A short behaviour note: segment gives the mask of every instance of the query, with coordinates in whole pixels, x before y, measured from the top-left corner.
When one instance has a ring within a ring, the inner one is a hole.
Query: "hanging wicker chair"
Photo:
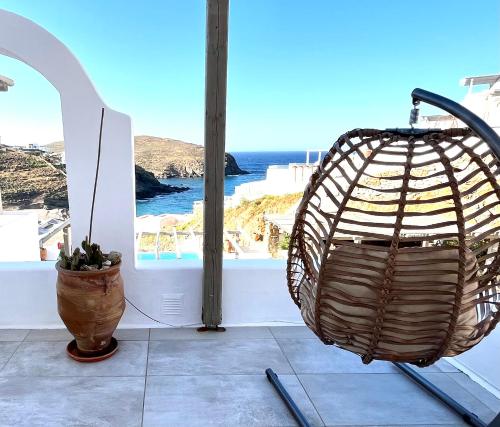
[[[492,331],[499,320],[500,286],[498,280],[500,265],[500,187],[497,181],[498,163],[487,144],[468,128],[441,130],[392,130],[356,129],[340,137],[311,178],[298,210],[291,238],[287,274],[289,290],[306,323],[325,344],[332,344],[360,355],[365,364],[377,359],[426,366],[445,356],[457,355],[473,347]]]

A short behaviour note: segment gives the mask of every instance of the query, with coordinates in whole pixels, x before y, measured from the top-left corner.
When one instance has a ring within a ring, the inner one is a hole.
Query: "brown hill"
[[[136,164],[153,173],[156,178],[187,177],[199,177],[203,176],[204,164],[204,147],[202,146],[174,139],[143,135],[134,137],[134,147]],[[240,169],[232,154],[226,153],[226,175],[237,175],[246,174],[247,172]],[[64,142],[55,142],[46,146],[53,152],[59,153],[64,150]]]
[[[135,136],[135,155],[136,163],[153,173],[158,178],[183,177],[199,177],[203,176],[204,164],[204,147],[202,146],[168,138],[162,138],[150,136]],[[226,175],[235,175],[246,174],[247,172],[240,169],[232,154],[226,153]]]

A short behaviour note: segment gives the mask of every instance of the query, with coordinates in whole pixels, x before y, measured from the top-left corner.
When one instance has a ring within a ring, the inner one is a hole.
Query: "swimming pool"
[[[157,259],[155,253],[147,252],[141,252],[137,254],[137,259],[141,261],[149,261]],[[178,259],[176,252],[162,252],[158,255],[160,260],[173,260]],[[197,253],[187,252],[183,252],[180,259],[195,260],[201,259],[200,258]]]

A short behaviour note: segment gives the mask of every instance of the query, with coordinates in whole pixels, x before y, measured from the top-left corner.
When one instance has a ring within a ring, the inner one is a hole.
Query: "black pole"
[[[500,158],[500,137],[485,121],[469,110],[456,102],[445,97],[416,87],[411,94],[412,98],[417,101],[421,101],[437,107],[451,114],[463,122],[470,128],[482,139],[488,144],[498,161]]]
[[[96,168],[95,179],[93,191],[90,220],[89,233],[87,237],[89,245],[92,244],[92,231],[93,221],[94,209],[98,179],[100,163],[101,151],[102,138],[103,124],[104,114],[105,108],[104,110],[104,106],[101,110],[101,115],[99,135],[98,145],[97,162]]]
[[[280,381],[276,373],[269,367],[265,372],[268,379],[274,387],[288,408],[300,427],[310,427],[310,425],[307,421],[302,413],[284,387]]]
[[[500,427],[500,412],[495,418],[489,425],[488,427]]]
[[[392,363],[417,383],[460,415],[463,420],[470,425],[476,427],[487,427],[487,424],[480,420],[477,415],[468,410],[440,389],[418,373],[413,369],[402,363]]]

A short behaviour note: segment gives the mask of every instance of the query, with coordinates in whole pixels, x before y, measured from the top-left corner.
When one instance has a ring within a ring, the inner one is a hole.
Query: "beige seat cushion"
[[[339,346],[363,355],[372,350],[374,358],[388,360],[411,360],[430,359],[446,344],[445,355],[455,355],[465,350],[464,344],[470,340],[479,321],[474,300],[478,298],[478,283],[476,278],[478,267],[476,257],[469,249],[465,249],[465,277],[463,298],[457,299],[457,290],[459,263],[459,253],[457,248],[433,247],[401,248],[396,255],[392,275],[388,271],[388,248],[362,244],[339,245],[330,253],[318,288],[321,294],[317,295],[312,283],[304,282],[301,288],[302,315],[310,327],[315,328],[315,304],[317,296],[321,298],[320,313],[321,332],[325,341],[332,341]],[[454,311],[457,315],[455,326],[450,329]],[[453,333],[450,341],[446,338],[449,330]],[[383,295],[384,282],[389,293]],[[455,310],[457,302],[462,308]]]

